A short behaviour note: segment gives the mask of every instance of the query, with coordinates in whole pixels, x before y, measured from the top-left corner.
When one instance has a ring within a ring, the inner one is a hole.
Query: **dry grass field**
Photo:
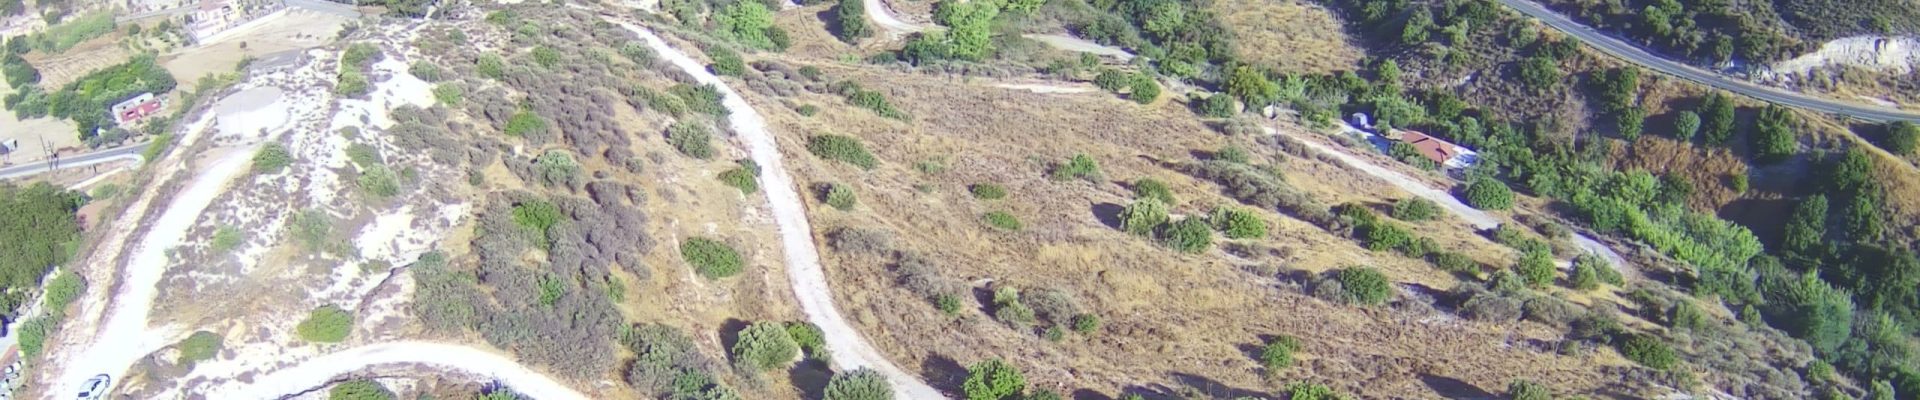
[[[1331,11],[1320,5],[1303,0],[1220,0],[1211,2],[1213,11],[1219,14],[1222,23],[1235,37],[1235,53],[1249,62],[1276,67],[1280,70],[1304,73],[1331,73],[1358,68],[1365,51],[1357,47],[1346,34],[1344,26]]]
[[[816,63],[833,80],[847,79],[882,93],[913,118],[909,121],[883,119],[830,95],[748,96],[770,120],[801,184],[832,182],[852,185],[859,203],[852,211],[840,211],[811,198],[810,211],[842,311],[896,362],[944,389],[956,389],[967,364],[993,357],[1013,359],[1036,385],[1081,398],[1112,398],[1122,393],[1236,395],[1273,392],[1286,383],[1303,380],[1330,383],[1344,391],[1379,398],[1481,397],[1501,392],[1515,378],[1555,383],[1556,390],[1638,396],[1644,388],[1619,385],[1626,364],[1607,350],[1577,357],[1558,356],[1548,346],[1561,334],[1545,325],[1472,323],[1409,300],[1393,307],[1362,308],[1309,297],[1292,277],[1355,265],[1376,265],[1413,293],[1451,289],[1457,279],[1418,260],[1366,249],[1311,224],[1270,212],[1260,213],[1274,233],[1267,239],[1234,241],[1232,247],[1189,256],[1113,228],[1113,214],[1132,197],[1125,182],[1150,177],[1167,182],[1178,199],[1173,214],[1195,216],[1234,201],[1218,194],[1219,188],[1170,167],[1231,143],[1249,147],[1260,160],[1272,160],[1294,186],[1329,204],[1352,201],[1382,206],[1406,194],[1335,165],[1253,147],[1252,138],[1224,136],[1174,105],[1140,106],[1106,94],[1037,94],[965,79],[906,75]],[[1081,309],[1102,315],[1105,327],[1091,337],[1070,333],[1058,343],[995,321],[990,314],[991,291],[1008,285],[1029,293],[1051,290],[1069,294]],[[885,231],[890,248],[934,261],[943,275],[966,283],[974,294],[952,318],[897,284],[893,259],[829,246],[839,228]],[[1486,258],[1483,263],[1506,265],[1512,252],[1474,234],[1462,222],[1444,219],[1418,227],[1446,248]],[[807,137],[825,132],[859,137],[882,162],[872,171],[814,157],[803,148]],[[1265,337],[1294,334],[1304,343],[1299,365],[1265,378],[1250,353]],[[1048,166],[1081,152],[1098,161],[1103,177],[1096,182],[1050,180]],[[1014,232],[987,227],[980,216],[990,211],[1012,212],[1025,226]],[[1003,185],[1010,195],[1000,200],[976,199],[967,188],[980,182]],[[809,103],[822,109],[810,118],[788,110]]]

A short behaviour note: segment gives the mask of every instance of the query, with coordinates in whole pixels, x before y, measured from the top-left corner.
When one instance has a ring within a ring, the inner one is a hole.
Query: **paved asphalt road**
[[[1843,115],[1875,122],[1902,121],[1920,122],[1920,113],[1849,103],[1762,86],[1679,63],[1651,53],[1642,48],[1583,25],[1530,0],[1500,0],[1504,5],[1540,20],[1604,52],[1651,69],[1688,80],[1756,98],[1773,103],[1810,110]]]
[[[128,160],[139,161],[143,159],[142,152],[146,147],[143,143],[74,156],[69,156],[61,159],[57,166],[50,164],[47,160],[4,168],[0,168],[0,179],[10,179],[22,177],[59,169],[76,168],[124,159]]]

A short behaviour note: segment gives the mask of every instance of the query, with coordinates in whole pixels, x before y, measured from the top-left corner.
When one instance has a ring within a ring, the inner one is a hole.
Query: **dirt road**
[[[643,38],[649,46],[671,63],[691,75],[700,83],[714,85],[722,94],[729,125],[747,145],[752,160],[762,168],[760,179],[781,237],[788,272],[795,293],[808,320],[822,329],[836,370],[847,371],[862,368],[871,368],[885,375],[894,388],[897,399],[944,399],[940,392],[891,363],[842,317],[833,303],[833,297],[813,240],[811,227],[792,179],[784,168],[781,154],[761,115],[723,81],[707,71],[704,65],[676,49],[646,29],[623,21],[614,21]]]
[[[485,376],[530,397],[545,400],[569,400],[590,398],[559,382],[519,364],[510,357],[460,345],[418,341],[403,341],[368,345],[331,353],[242,382],[237,380],[215,385],[205,399],[272,399],[325,386],[336,377],[377,366],[415,364]]]
[[[1420,180],[1380,166],[1346,152],[1320,143],[1312,138],[1302,137],[1293,131],[1262,127],[1268,134],[1289,136],[1318,152],[1332,156],[1350,167],[1385,181],[1409,193],[1435,202],[1451,213],[1466,220],[1477,229],[1483,230],[1498,227],[1500,220],[1485,212],[1465,204],[1444,190],[1430,187]],[[1576,245],[1586,251],[1596,253],[1606,258],[1613,268],[1630,277],[1638,276],[1637,272],[1630,268],[1623,258],[1607,246],[1583,234],[1575,232],[1572,237]]]

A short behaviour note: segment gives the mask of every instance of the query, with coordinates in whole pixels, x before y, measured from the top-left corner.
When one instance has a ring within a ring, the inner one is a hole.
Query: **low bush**
[[[1672,368],[1678,361],[1675,352],[1665,343],[1654,337],[1643,335],[1633,335],[1625,340],[1618,342],[1618,348],[1623,357],[1650,368],[1663,371]]]
[[[1268,233],[1268,227],[1265,221],[1261,220],[1254,211],[1237,207],[1226,206],[1216,208],[1209,219],[1217,229],[1221,230],[1229,239],[1261,239],[1266,237]]]
[[[761,371],[776,369],[793,361],[799,355],[799,347],[788,333],[784,324],[779,322],[760,322],[752,325],[739,333],[738,340],[731,349],[736,361]]]
[[[711,141],[711,133],[709,129],[700,124],[684,121],[674,122],[668,129],[667,137],[670,144],[682,154],[699,159],[708,159],[712,157],[714,151]]]
[[[1002,186],[991,183],[980,183],[969,186],[969,190],[975,198],[986,200],[997,200],[1007,197],[1007,192]]]
[[[1085,335],[1090,335],[1095,332],[1100,328],[1102,322],[1098,315],[1092,314],[1084,313],[1073,316],[1071,323],[1073,331]]]
[[[834,375],[830,380],[824,390],[823,400],[892,400],[894,396],[891,386],[882,375],[871,369],[863,368]]]
[[[824,341],[824,332],[817,326],[811,323],[803,321],[786,322],[785,328],[788,334],[799,348],[809,357],[818,360],[827,360],[829,356]]]
[[[749,194],[757,192],[758,186],[756,169],[749,166],[744,165],[724,171],[716,177],[728,186],[733,187],[739,190],[744,194]]]
[[[858,139],[847,136],[831,134],[823,134],[810,138],[806,147],[812,154],[823,159],[845,162],[869,170],[875,167],[878,161],[864,146]]]
[[[1376,269],[1369,267],[1348,267],[1338,272],[1337,279],[1340,283],[1348,299],[1361,304],[1370,305],[1378,305],[1384,303],[1392,294],[1393,289],[1390,282],[1383,273]]]
[[[1143,198],[1150,198],[1155,199],[1169,206],[1177,204],[1174,196],[1170,189],[1165,183],[1155,179],[1149,178],[1143,178],[1136,180],[1133,184],[1133,191],[1136,199]]]
[[[1090,156],[1083,154],[1076,154],[1067,161],[1056,165],[1049,175],[1055,180],[1062,181],[1076,179],[1082,179],[1091,182],[1096,182],[1102,177],[1097,164]]]
[[[222,338],[217,334],[207,331],[197,331],[178,344],[178,363],[190,365],[202,361],[209,360],[216,356],[222,345]]]
[[[709,279],[719,279],[728,277],[738,274],[743,269],[743,260],[739,253],[725,243],[716,240],[700,237],[694,237],[683,241],[680,247],[682,258],[688,263],[701,275]]]
[[[678,84],[667,89],[671,94],[680,107],[686,110],[718,117],[727,115],[728,111],[723,104],[724,97],[717,86],[709,84],[696,85]],[[670,107],[674,106],[662,100],[663,105]],[[649,104],[653,104],[653,99],[649,98]],[[648,92],[639,92],[643,95]]]
[[[1347,396],[1338,393],[1326,385],[1310,383],[1295,383],[1287,386],[1283,391],[1288,393],[1288,400],[1348,400]]]
[[[531,111],[523,110],[512,115],[503,129],[504,133],[511,136],[533,139],[543,139],[549,135],[549,123],[539,115]]]
[[[844,211],[848,211],[853,209],[857,202],[854,191],[847,185],[836,183],[830,183],[825,185],[822,195],[823,201],[830,206],[836,209]]]
[[[395,394],[378,382],[370,380],[353,380],[340,383],[331,388],[328,395],[328,400],[391,400],[395,399]]]
[[[1529,286],[1537,289],[1547,287],[1553,284],[1557,270],[1550,253],[1544,250],[1530,250],[1525,253],[1515,267],[1516,272],[1522,277]]]
[[[352,315],[347,311],[337,306],[331,305],[325,305],[311,311],[308,317],[296,326],[296,333],[304,341],[316,343],[338,343],[344,341],[351,331],[352,327]]]
[[[744,61],[738,53],[724,47],[718,46],[711,46],[706,49],[709,57],[713,60],[709,68],[715,75],[730,76],[740,76],[744,74],[747,69]]]
[[[1140,74],[1135,76],[1130,85],[1129,99],[1139,104],[1150,104],[1159,97],[1161,93],[1161,89],[1151,75],[1145,74]]]
[[[1212,227],[1203,218],[1189,217],[1176,222],[1172,223],[1162,232],[1161,241],[1170,247],[1182,253],[1196,254],[1204,252],[1211,248],[1213,242]]]
[[[1229,145],[1218,150],[1213,153],[1212,157],[1217,160],[1242,164],[1246,164],[1250,162],[1251,156],[1245,149],[1238,146]]]
[[[433,96],[439,104],[451,107],[457,106],[463,101],[465,93],[461,86],[451,83],[442,83],[434,86],[431,91]]]
[[[1525,380],[1516,380],[1511,382],[1507,390],[1507,395],[1509,399],[1516,400],[1552,400],[1552,395],[1550,390],[1543,385]]]
[[[1437,204],[1424,198],[1414,197],[1397,201],[1394,205],[1391,214],[1393,218],[1411,222],[1431,220],[1439,216],[1440,210]]]
[[[1119,215],[1120,221],[1120,228],[1124,231],[1137,236],[1148,236],[1169,220],[1169,210],[1165,204],[1153,198],[1140,198],[1122,209]]]
[[[988,225],[998,229],[1009,231],[1016,231],[1022,229],[1023,225],[1016,216],[1004,211],[992,211],[983,215],[983,219]]]
[[[1513,194],[1510,188],[1504,183],[1489,177],[1479,177],[1468,183],[1463,193],[1468,204],[1480,209],[1495,210],[1504,210],[1512,207],[1513,199]]]
[[[1289,335],[1277,335],[1262,347],[1259,356],[1262,367],[1266,369],[1266,373],[1271,375],[1292,365],[1294,361],[1293,353],[1299,349],[1299,343],[1297,339]]]
[[[278,142],[268,142],[257,151],[252,160],[252,172],[256,174],[273,174],[282,171],[292,162],[292,157],[288,149]]]
[[[1015,398],[1025,391],[1027,385],[1023,373],[1013,365],[999,358],[993,358],[967,367],[968,375],[962,385],[963,392],[968,400],[998,400]]]

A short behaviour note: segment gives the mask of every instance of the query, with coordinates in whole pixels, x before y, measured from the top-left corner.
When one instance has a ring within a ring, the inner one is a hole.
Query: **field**
[[[1212,2],[1212,11],[1221,15],[1221,21],[1235,36],[1235,52],[1245,60],[1275,67],[1285,71],[1298,71],[1304,73],[1334,73],[1358,68],[1365,51],[1356,47],[1345,34],[1345,29],[1331,11],[1320,5],[1303,0],[1262,1],[1258,0],[1222,0]]]

